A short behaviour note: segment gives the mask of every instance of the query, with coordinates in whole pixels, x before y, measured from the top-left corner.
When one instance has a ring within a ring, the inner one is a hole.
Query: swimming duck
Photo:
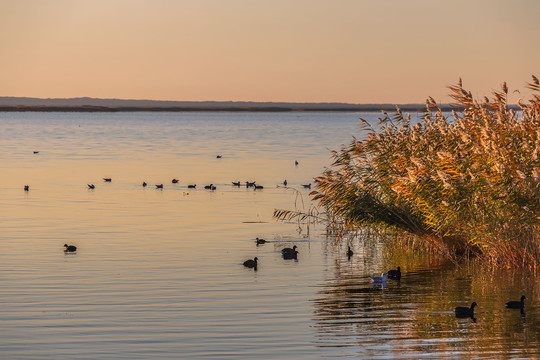
[[[174,178],[172,180],[173,185],[174,184],[175,184],[179,182],[179,180]]]
[[[297,256],[299,252],[298,251],[294,251],[292,252],[288,252],[282,253],[282,255],[283,259],[287,260],[292,259],[297,260]]]
[[[284,186],[287,186],[288,183],[287,180],[284,180],[283,183]]]
[[[388,276],[389,279],[398,280],[402,279],[401,278],[401,273],[399,265],[396,270],[390,270],[387,272]]]
[[[523,295],[520,301],[510,301],[505,304],[506,308],[513,309],[523,309],[524,307],[524,301],[526,298],[527,297]]]
[[[464,307],[456,307],[454,311],[455,311],[455,316],[459,318],[465,318],[469,317],[474,318],[474,307],[478,305],[477,304],[476,302],[473,302],[470,308]]]
[[[212,184],[208,185],[207,184],[204,188],[206,189],[215,190],[215,186]]]
[[[255,184],[254,186],[254,190],[261,189],[265,188],[261,185],[259,185]]]
[[[110,178],[104,178],[102,179],[106,182],[110,182],[113,180]]]
[[[64,252],[76,252],[77,248],[76,246],[72,245],[70,245],[64,244]]]
[[[196,184],[190,184],[192,185],[188,185],[188,188],[196,188]]]
[[[292,254],[296,252],[297,246],[295,245],[291,248],[285,248],[281,250],[282,254]]]
[[[33,154],[38,154],[40,152],[38,151],[33,151]]]
[[[301,185],[305,188],[311,189],[311,184],[303,184]]]
[[[217,155],[216,158],[221,159],[222,157],[222,155]]]
[[[163,189],[163,184],[158,184],[156,185],[155,185],[157,189]]]
[[[143,187],[146,187],[147,185],[146,181],[145,183],[144,181],[142,184]]]
[[[295,166],[298,166],[299,164],[299,162],[295,160]]]
[[[246,187],[249,187],[247,188],[255,186],[255,182],[252,182],[246,181]]]
[[[95,189],[95,185],[93,184],[87,184],[88,188],[91,189]]]
[[[373,283],[381,284],[385,284],[387,280],[387,273],[382,273],[382,275],[380,276],[375,276],[369,277],[372,279]]]
[[[243,264],[244,266],[249,268],[253,268],[257,269],[258,262],[258,258],[256,256],[254,259],[250,259],[245,261]]]
[[[240,181],[236,182],[233,181],[232,183],[234,187],[235,186],[240,187],[241,185]]]
[[[258,238],[256,238],[256,244],[258,245],[267,243],[266,242],[266,240],[261,238],[256,237]]]
[[[24,187],[24,191],[29,191],[29,185],[25,185]]]

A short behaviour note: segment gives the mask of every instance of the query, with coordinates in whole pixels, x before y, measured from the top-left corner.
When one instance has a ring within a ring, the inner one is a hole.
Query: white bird
[[[372,276],[371,278],[374,283],[377,283],[382,284],[386,283],[387,277],[387,273],[382,273],[382,275],[380,276]]]

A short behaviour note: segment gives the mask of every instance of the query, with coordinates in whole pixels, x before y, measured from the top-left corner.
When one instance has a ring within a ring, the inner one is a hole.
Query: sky
[[[192,101],[254,101],[384,103],[423,103],[429,95],[439,102],[448,102],[448,87],[462,78],[465,87],[478,96],[488,95],[506,80],[511,92],[510,103],[527,94],[524,88],[533,74],[540,76],[540,1],[536,0],[276,0],[268,1],[256,0],[0,0],[0,96],[22,96],[48,98],[82,97]]]

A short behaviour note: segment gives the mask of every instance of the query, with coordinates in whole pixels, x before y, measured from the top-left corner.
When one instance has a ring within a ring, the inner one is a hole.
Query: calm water
[[[309,208],[308,191],[302,187],[331,163],[329,151],[359,135],[357,116],[375,120],[377,114],[312,113],[290,114],[170,113],[74,114],[54,113],[0,113],[0,359],[141,359],[400,358],[439,357],[462,358],[534,358],[540,356],[540,285],[538,279],[527,274],[503,272],[488,275],[474,267],[443,265],[430,258],[387,259],[380,245],[357,238],[350,242],[356,255],[349,261],[344,254],[347,246],[325,236],[324,228],[273,221],[273,208]],[[389,282],[386,288],[374,287],[368,277],[400,264],[404,272],[402,282]],[[452,308],[469,304],[477,301],[476,321],[454,318]],[[506,301],[519,299],[522,293],[527,296],[525,313],[503,308]],[[299,247],[298,261],[281,259],[280,249],[295,244]],[[235,181],[256,181],[265,187],[260,191],[230,186]],[[261,260],[258,272],[243,267],[241,262],[256,255]],[[63,254],[63,243],[76,244],[80,250],[74,255]],[[285,179],[303,195],[299,200],[293,190],[275,187]],[[255,246],[255,236],[270,240],[266,245]],[[211,183],[218,188],[212,192],[202,187]],[[164,190],[157,190],[154,185],[164,183]],[[112,183],[104,183],[103,177],[112,177]],[[23,192],[23,185],[30,185],[30,192]],[[186,189],[192,182],[198,189]],[[97,187],[89,191],[87,183]]]

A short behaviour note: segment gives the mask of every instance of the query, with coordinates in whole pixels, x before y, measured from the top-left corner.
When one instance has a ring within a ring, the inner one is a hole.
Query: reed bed
[[[361,118],[362,128],[368,133],[363,140],[353,139],[350,144],[333,153],[334,165],[322,174],[312,195],[326,211],[331,222],[338,228],[353,230],[367,227],[397,234],[404,232],[423,244],[454,260],[475,255],[490,265],[535,268],[540,262],[540,82],[534,75],[527,87],[532,90],[532,98],[525,103],[519,100],[519,108],[512,109],[507,105],[508,89],[505,82],[499,91],[494,91],[491,98],[475,99],[470,92],[464,89],[461,81],[449,87],[456,110],[445,114],[431,97],[426,101],[426,108],[419,121],[414,122],[398,108],[392,116],[384,111],[377,128]],[[394,246],[402,246],[404,241],[396,240]]]

